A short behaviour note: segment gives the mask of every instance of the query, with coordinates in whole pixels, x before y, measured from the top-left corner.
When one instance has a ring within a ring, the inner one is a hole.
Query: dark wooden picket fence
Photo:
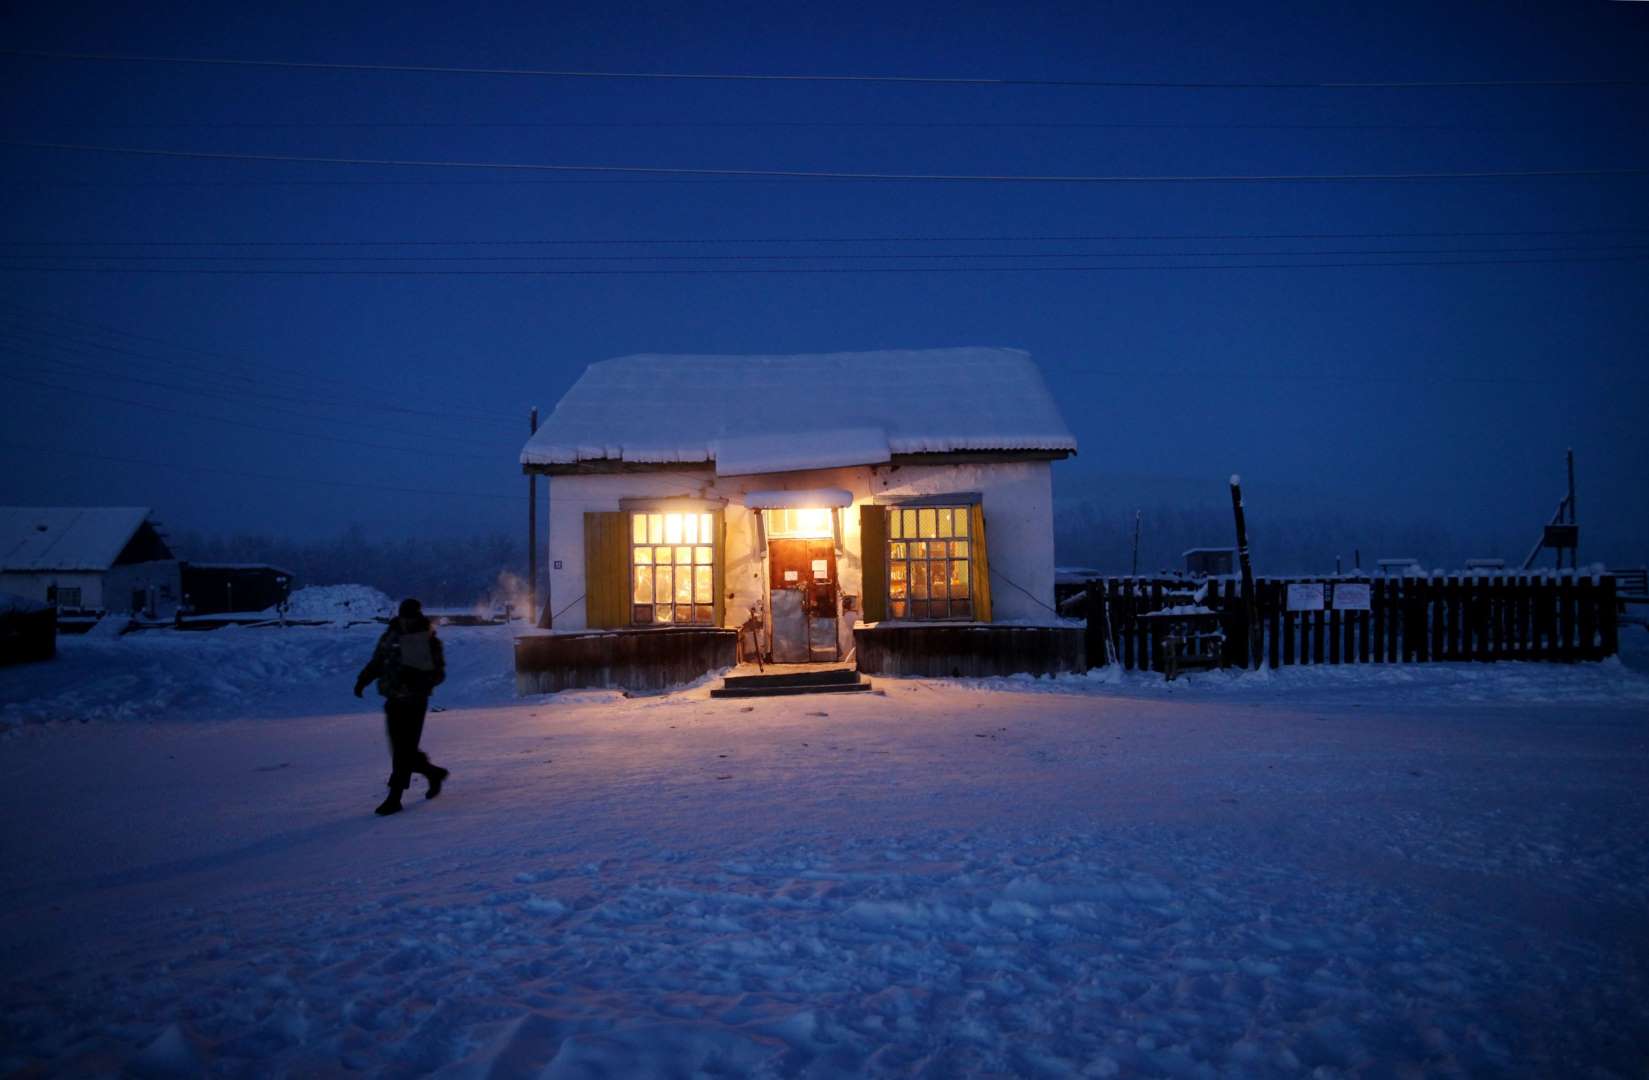
[[[1197,602],[1214,613],[1204,618],[1224,631],[1220,660],[1222,668],[1320,664],[1519,660],[1571,662],[1602,659],[1617,653],[1616,579],[1568,571],[1525,574],[1473,574],[1390,577],[1259,578],[1255,583],[1259,649],[1249,656],[1240,583],[1236,578],[1207,578],[1205,597]],[[1185,579],[1112,577],[1089,581],[1086,602],[1088,663],[1099,667],[1113,659],[1128,669],[1163,670],[1163,619],[1140,618],[1149,613],[1188,605],[1204,582]],[[1288,611],[1287,588],[1290,584],[1322,584],[1328,606],[1322,611]],[[1342,610],[1331,605],[1334,585],[1368,585],[1368,610]]]

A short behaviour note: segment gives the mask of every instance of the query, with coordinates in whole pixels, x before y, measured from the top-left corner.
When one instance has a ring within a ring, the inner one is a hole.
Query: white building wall
[[[63,588],[81,588],[81,608],[101,610],[103,606],[103,575],[99,572],[27,571],[0,572],[0,592],[11,593],[47,604],[47,589],[53,585]]]
[[[763,601],[764,553],[758,549],[755,515],[742,504],[745,492],[837,488],[851,491],[855,505],[842,511],[843,551],[837,560],[841,592],[862,597],[862,570],[858,505],[869,501],[886,502],[905,497],[970,492],[980,492],[985,516],[994,621],[1046,622],[1055,618],[1051,464],[1042,461],[966,465],[870,466],[718,478],[712,469],[555,476],[549,477],[548,542],[550,601],[555,630],[585,630],[583,516],[587,512],[618,511],[620,499],[684,497],[727,500],[726,586],[732,595],[726,602],[727,624],[736,627],[748,617],[748,609]],[[844,637],[849,633],[852,619],[843,619]]]

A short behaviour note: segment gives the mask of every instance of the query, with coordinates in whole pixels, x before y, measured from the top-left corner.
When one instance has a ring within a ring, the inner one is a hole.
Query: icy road
[[[426,728],[425,748],[454,775],[438,801],[411,790],[407,814],[373,817],[388,767],[376,705],[348,696],[371,627],[68,639],[56,664],[1,670],[0,1071],[64,1075],[829,1076],[1644,1076],[1649,1062],[1649,679],[1623,666],[1315,670],[1241,676],[976,684],[877,679],[880,694],[712,701],[706,687],[636,700],[595,691],[516,701],[508,688],[509,638],[494,629],[448,631],[454,674]]]

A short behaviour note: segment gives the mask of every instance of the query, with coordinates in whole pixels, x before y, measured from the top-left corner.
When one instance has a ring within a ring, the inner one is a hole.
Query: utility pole
[[[536,474],[530,471],[526,474],[529,485],[529,519],[528,538],[529,560],[529,601],[527,617],[535,622],[538,618],[538,571]],[[529,426],[530,434],[535,434],[538,426],[538,407],[532,407],[530,411]]]
[[[1244,505],[1241,493],[1239,474],[1231,474],[1230,483],[1241,575],[1245,625],[1245,663],[1252,668],[1258,657],[1258,627],[1254,591],[1254,583],[1246,527]]]
[[[1569,525],[1577,526],[1575,497],[1574,456],[1572,448],[1566,448],[1566,458],[1568,489],[1567,500]],[[1570,549],[1570,569],[1578,569],[1578,528],[1575,528],[1575,544]],[[1559,566],[1561,569],[1561,549],[1559,555]]]
[[[1132,563],[1131,576],[1137,577],[1138,571],[1138,557],[1142,511],[1136,509],[1135,527],[1133,537]]]

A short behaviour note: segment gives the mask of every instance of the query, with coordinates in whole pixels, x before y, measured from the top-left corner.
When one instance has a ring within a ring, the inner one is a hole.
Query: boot
[[[401,793],[397,790],[391,790],[386,798],[374,811],[378,816],[387,816],[400,812],[403,808],[401,801]]]
[[[444,782],[450,774],[448,769],[432,765],[425,775],[428,784],[425,799],[433,799],[440,794]]]

